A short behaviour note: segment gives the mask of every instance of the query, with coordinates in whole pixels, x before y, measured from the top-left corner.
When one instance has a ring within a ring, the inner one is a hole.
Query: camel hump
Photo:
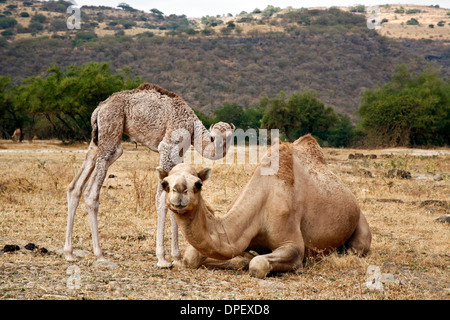
[[[284,181],[289,185],[293,185],[294,181],[293,168],[292,144],[288,143],[278,143],[274,144],[268,149],[266,154],[261,161],[260,166],[263,167],[272,167],[274,159],[278,163],[274,166],[278,167],[277,168],[275,176]]]
[[[293,143],[294,146],[296,146],[300,147],[308,154],[314,159],[318,161],[319,163],[326,164],[325,158],[322,150],[316,139],[310,134],[306,134],[295,141]]]
[[[156,91],[162,95],[165,95],[171,98],[180,98],[177,94],[163,88],[155,84],[149,83],[142,83],[139,87],[134,90],[137,91],[152,90]]]

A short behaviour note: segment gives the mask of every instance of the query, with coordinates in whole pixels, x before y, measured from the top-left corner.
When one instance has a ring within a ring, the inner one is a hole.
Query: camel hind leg
[[[65,243],[64,247],[64,251],[65,259],[70,261],[76,260],[73,256],[73,252],[72,239],[74,218],[81,196],[82,191],[91,174],[94,169],[97,156],[98,152],[98,147],[92,142],[91,142],[85,159],[81,168],[77,174],[69,185],[67,189],[68,215],[67,220],[67,225]]]
[[[121,156],[123,152],[123,148],[119,141],[117,145],[105,151],[99,151],[95,164],[95,167],[90,181],[84,193],[85,201],[88,210],[92,236],[92,241],[94,253],[97,257],[98,260],[105,260],[102,253],[99,243],[98,228],[98,223],[97,219],[98,213],[100,191],[106,175],[107,171],[111,164]]]
[[[369,252],[371,243],[372,236],[371,233],[370,228],[364,215],[360,212],[360,218],[357,226],[352,236],[348,239],[344,245],[345,250],[349,250],[359,255],[364,256]]]

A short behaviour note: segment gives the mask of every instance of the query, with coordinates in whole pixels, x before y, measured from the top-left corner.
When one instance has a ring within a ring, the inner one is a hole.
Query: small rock
[[[32,251],[36,249],[38,247],[33,243],[27,243],[29,244],[25,245],[25,249]]]
[[[20,250],[20,247],[17,245],[11,244],[13,245],[5,245],[3,249],[1,250],[4,252],[12,252]]]
[[[86,250],[78,249],[74,249],[73,251],[73,255],[77,257],[84,257],[90,254],[91,254],[91,252]]]
[[[375,265],[369,265],[366,272],[369,276],[366,281],[366,285],[369,290],[384,291],[384,285],[394,284],[397,285],[401,284],[405,284],[405,282],[401,281],[398,277],[390,273],[381,273],[380,267]]]
[[[383,273],[382,275],[381,273],[380,281],[385,284],[400,284],[400,282],[399,278],[394,275],[390,273]]]
[[[274,289],[282,289],[284,288],[283,285],[280,284],[274,281],[263,279],[258,279],[257,281],[259,286],[264,288],[276,290]]]
[[[435,221],[443,223],[450,223],[450,214],[446,214],[440,217],[435,219]]]
[[[411,173],[408,171],[397,169],[390,169],[386,175],[386,177],[390,178],[394,178],[397,177],[403,179],[411,179]]]
[[[119,265],[118,263],[107,260],[98,260],[93,263],[94,268],[95,267],[105,267],[110,269],[114,269],[118,267]]]
[[[38,253],[43,254],[47,254],[48,252],[48,250],[47,249],[43,247],[44,248],[39,248],[37,251]]]

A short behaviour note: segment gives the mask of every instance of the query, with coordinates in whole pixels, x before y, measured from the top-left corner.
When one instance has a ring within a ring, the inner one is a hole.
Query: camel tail
[[[92,114],[91,119],[92,130],[91,137],[91,141],[96,145],[98,145],[98,125],[97,116],[99,109],[100,108],[96,108]]]

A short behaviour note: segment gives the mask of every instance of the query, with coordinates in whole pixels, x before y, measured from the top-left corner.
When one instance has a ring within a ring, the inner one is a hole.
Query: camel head
[[[232,122],[231,124],[223,122],[219,122],[210,126],[209,130],[210,132],[211,141],[214,145],[214,149],[211,154],[213,159],[217,159],[221,158],[225,156],[227,151],[231,144],[231,142],[235,128],[234,124]]]
[[[201,191],[203,182],[209,178],[212,169],[208,167],[203,169],[198,172],[189,164],[182,163],[175,166],[170,172],[166,172],[161,166],[156,169],[158,173],[161,185],[166,192],[166,204],[171,211],[179,215],[184,215],[190,212],[195,212],[199,204],[201,197]]]

